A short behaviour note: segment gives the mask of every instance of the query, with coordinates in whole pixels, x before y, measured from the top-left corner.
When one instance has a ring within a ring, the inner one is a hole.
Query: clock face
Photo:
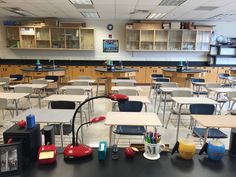
[[[108,30],[113,30],[113,25],[112,24],[108,24],[107,27]]]

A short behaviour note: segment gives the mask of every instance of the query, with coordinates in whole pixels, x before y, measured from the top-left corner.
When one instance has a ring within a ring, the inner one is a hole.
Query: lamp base
[[[74,146],[71,144],[70,144],[66,146],[63,153],[64,154],[64,158],[78,158],[92,155],[93,151],[93,149],[89,146],[82,144],[81,144]]]

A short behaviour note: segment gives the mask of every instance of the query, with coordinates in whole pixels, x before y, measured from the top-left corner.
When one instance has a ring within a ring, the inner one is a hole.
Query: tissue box
[[[106,159],[107,149],[107,142],[105,141],[100,141],[99,144],[98,155],[98,159],[101,160],[105,160]]]

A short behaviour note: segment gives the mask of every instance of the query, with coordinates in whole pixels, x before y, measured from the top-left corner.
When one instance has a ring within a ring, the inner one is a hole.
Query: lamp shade
[[[90,119],[90,122],[93,123],[99,122],[105,119],[107,117],[103,116],[98,116],[100,117],[97,117]]]
[[[109,98],[114,101],[128,101],[129,97],[127,95],[119,94],[110,94],[112,95],[108,95],[108,99]]]

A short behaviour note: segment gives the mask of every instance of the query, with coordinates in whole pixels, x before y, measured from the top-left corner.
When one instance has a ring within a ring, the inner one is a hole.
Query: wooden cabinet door
[[[215,67],[204,67],[203,69],[207,70],[206,74],[205,72],[205,77],[204,77],[206,82],[216,82],[218,77],[218,73],[217,75],[218,71],[219,70]]]
[[[79,76],[91,76],[92,74],[92,72],[91,67],[87,66],[73,66],[73,77],[71,78],[76,79],[78,79]]]
[[[146,68],[146,78],[145,82],[147,83],[151,83],[152,82],[151,77],[152,74],[162,74],[162,70],[161,67],[151,66],[147,67]]]
[[[135,78],[138,84],[139,83],[145,83],[146,78],[145,80],[146,76],[146,68],[142,66],[138,67],[131,67],[129,68],[133,68],[137,70],[137,72],[135,72]]]

